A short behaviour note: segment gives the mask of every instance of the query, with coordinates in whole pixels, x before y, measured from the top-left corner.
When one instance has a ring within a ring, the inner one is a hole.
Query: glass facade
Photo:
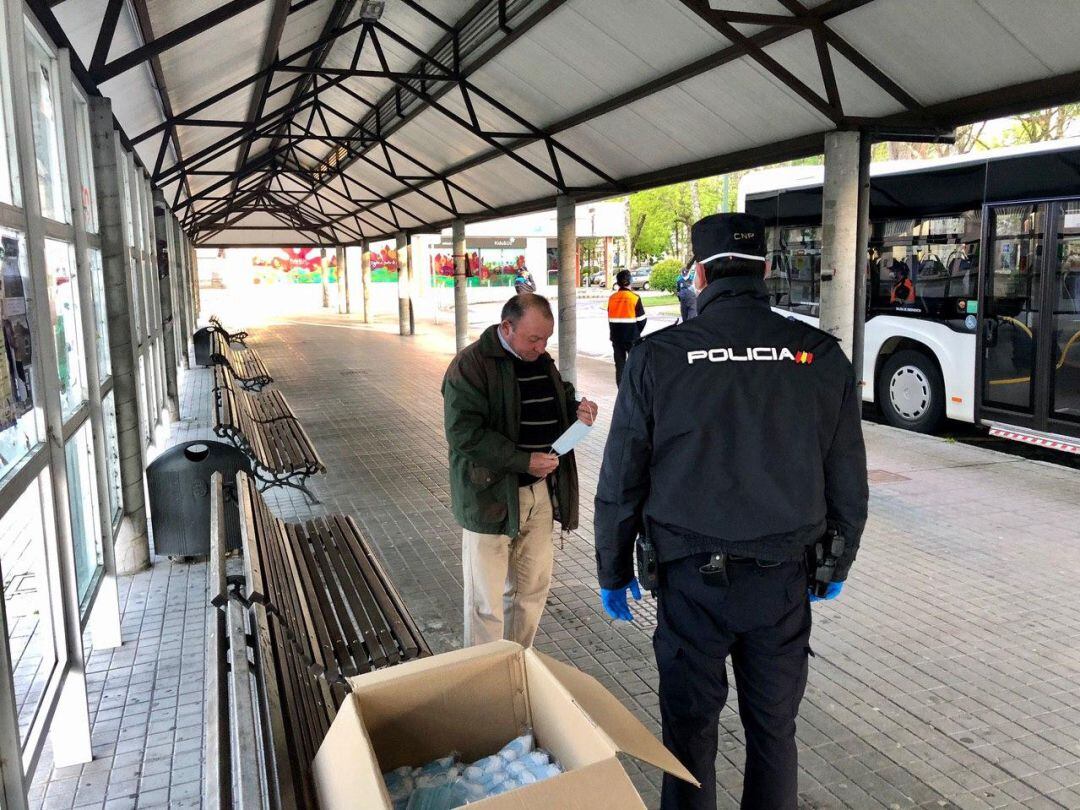
[[[97,201],[91,149],[88,107],[81,94],[75,92],[75,134],[79,165],[80,193],[78,204],[86,231],[93,234],[98,233]]]
[[[106,462],[106,470],[108,479],[110,516],[113,524],[117,524],[120,520],[122,508],[122,496],[115,400],[114,392],[110,391],[103,399],[103,414],[105,434]]]
[[[49,50],[33,30],[32,26],[28,26],[26,36],[28,77],[29,81],[34,142],[42,215],[55,221],[70,222],[70,206],[66,189],[66,173],[61,136],[59,97],[55,60]]]
[[[76,278],[74,247],[67,243],[54,240],[45,240],[46,268],[50,287],[54,289],[55,309],[53,327],[56,345],[58,370],[63,408],[65,418],[74,413],[87,398],[84,352],[78,287]]]
[[[98,507],[96,473],[91,426],[86,422],[66,444],[65,450],[72,539],[75,561],[77,590],[80,604],[85,604],[101,563],[101,536]]]
[[[109,332],[105,296],[103,267],[102,263],[101,252],[91,247],[88,251],[88,261],[90,270],[93,292],[93,306],[96,325],[96,354],[100,380],[105,382],[111,375],[111,357],[109,343]]]
[[[11,84],[7,58],[2,49],[0,50],[0,75],[0,97],[2,101],[0,113],[0,168],[0,202],[18,206],[22,204],[22,197],[19,179],[19,172],[15,138],[15,129],[11,99]],[[0,25],[0,33],[6,34]]]
[[[82,679],[81,661],[69,660],[64,628],[87,621],[99,588],[112,585],[103,577],[103,550],[121,525],[122,497],[118,416],[112,381],[105,279],[102,255],[90,107],[82,88],[63,86],[73,78],[47,33],[15,3],[0,8],[0,351],[0,556],[7,635],[12,666],[17,729],[0,717],[5,740],[18,733],[24,752],[0,751],[13,762],[38,760],[47,736],[47,719],[54,717],[62,677]],[[150,237],[149,182],[117,139],[115,148],[122,176],[121,207],[129,252],[126,259],[137,342],[137,367],[128,373],[138,378],[138,432],[145,443],[152,439],[162,404],[165,372],[159,335],[148,341],[153,324],[160,322],[157,281]],[[44,443],[46,424],[65,437],[62,449]],[[72,553],[75,583],[62,576],[61,560]],[[76,254],[77,228],[87,231],[86,257]],[[43,348],[56,347],[56,362],[38,363]],[[95,326],[95,336],[84,334],[84,311]],[[41,224],[33,243],[29,241],[27,223]],[[56,497],[65,497],[67,510],[56,510]],[[56,519],[67,511],[67,526]],[[101,411],[89,406],[100,398]]]
[[[49,596],[50,592],[47,571],[47,549],[52,541],[47,510],[49,482],[47,472],[32,482],[0,520],[0,567],[3,573],[3,585],[8,634],[7,640],[12,663],[20,738],[24,743],[32,723],[41,707],[45,689],[54,673],[58,660]]]
[[[149,401],[147,395],[147,377],[145,355],[139,355],[137,362],[138,366],[137,371],[138,398],[140,403],[139,412],[140,435],[142,435],[148,443],[151,441],[151,430],[147,418],[149,412]]]
[[[24,239],[20,233],[0,228],[0,322],[2,329],[0,340],[3,344],[4,362],[0,364],[0,478],[25,458],[39,443],[40,404],[36,402],[34,372],[34,337],[33,318],[29,308],[30,286]]]

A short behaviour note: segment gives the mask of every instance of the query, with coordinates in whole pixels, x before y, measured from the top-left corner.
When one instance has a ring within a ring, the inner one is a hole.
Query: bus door
[[[1062,436],[1080,437],[1080,199],[987,207],[989,248],[986,252],[979,316],[979,343],[981,374],[980,421],[1010,425]]]

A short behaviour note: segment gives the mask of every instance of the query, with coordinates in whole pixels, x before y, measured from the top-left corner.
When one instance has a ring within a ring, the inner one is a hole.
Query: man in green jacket
[[[479,340],[462,350],[449,365],[443,381],[445,431],[449,447],[451,495],[454,515],[463,528],[464,640],[466,646],[507,638],[528,647],[532,644],[549,592],[553,561],[553,527],[556,516],[566,531],[578,526],[578,480],[573,452],[560,457],[549,452],[553,442],[576,418],[591,426],[598,408],[585,398],[578,402],[572,385],[563,381],[546,347],[555,326],[549,302],[542,296],[526,293],[512,297],[503,308],[501,322],[486,329]]]

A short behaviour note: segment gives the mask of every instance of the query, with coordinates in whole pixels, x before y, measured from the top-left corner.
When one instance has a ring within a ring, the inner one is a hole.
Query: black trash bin
[[[205,327],[198,330],[193,334],[192,339],[195,357],[195,361],[198,366],[207,367],[211,365],[211,337],[213,332],[216,331],[214,327]]]
[[[158,555],[181,556],[205,556],[210,552],[211,475],[221,471],[224,480],[225,502],[225,524],[227,549],[240,549],[240,520],[236,494],[236,473],[241,470],[251,473],[250,463],[246,455],[234,446],[219,441],[194,441],[177,445],[165,451],[147,467],[147,484],[155,550]]]

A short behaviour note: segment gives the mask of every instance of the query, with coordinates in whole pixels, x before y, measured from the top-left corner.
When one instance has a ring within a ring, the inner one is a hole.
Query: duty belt
[[[727,564],[753,564],[762,568],[771,568],[779,566],[781,562],[762,560],[745,556],[728,554],[721,552],[716,552],[710,555],[709,561],[698,569],[706,585],[724,587],[729,586],[730,582],[727,572]]]

